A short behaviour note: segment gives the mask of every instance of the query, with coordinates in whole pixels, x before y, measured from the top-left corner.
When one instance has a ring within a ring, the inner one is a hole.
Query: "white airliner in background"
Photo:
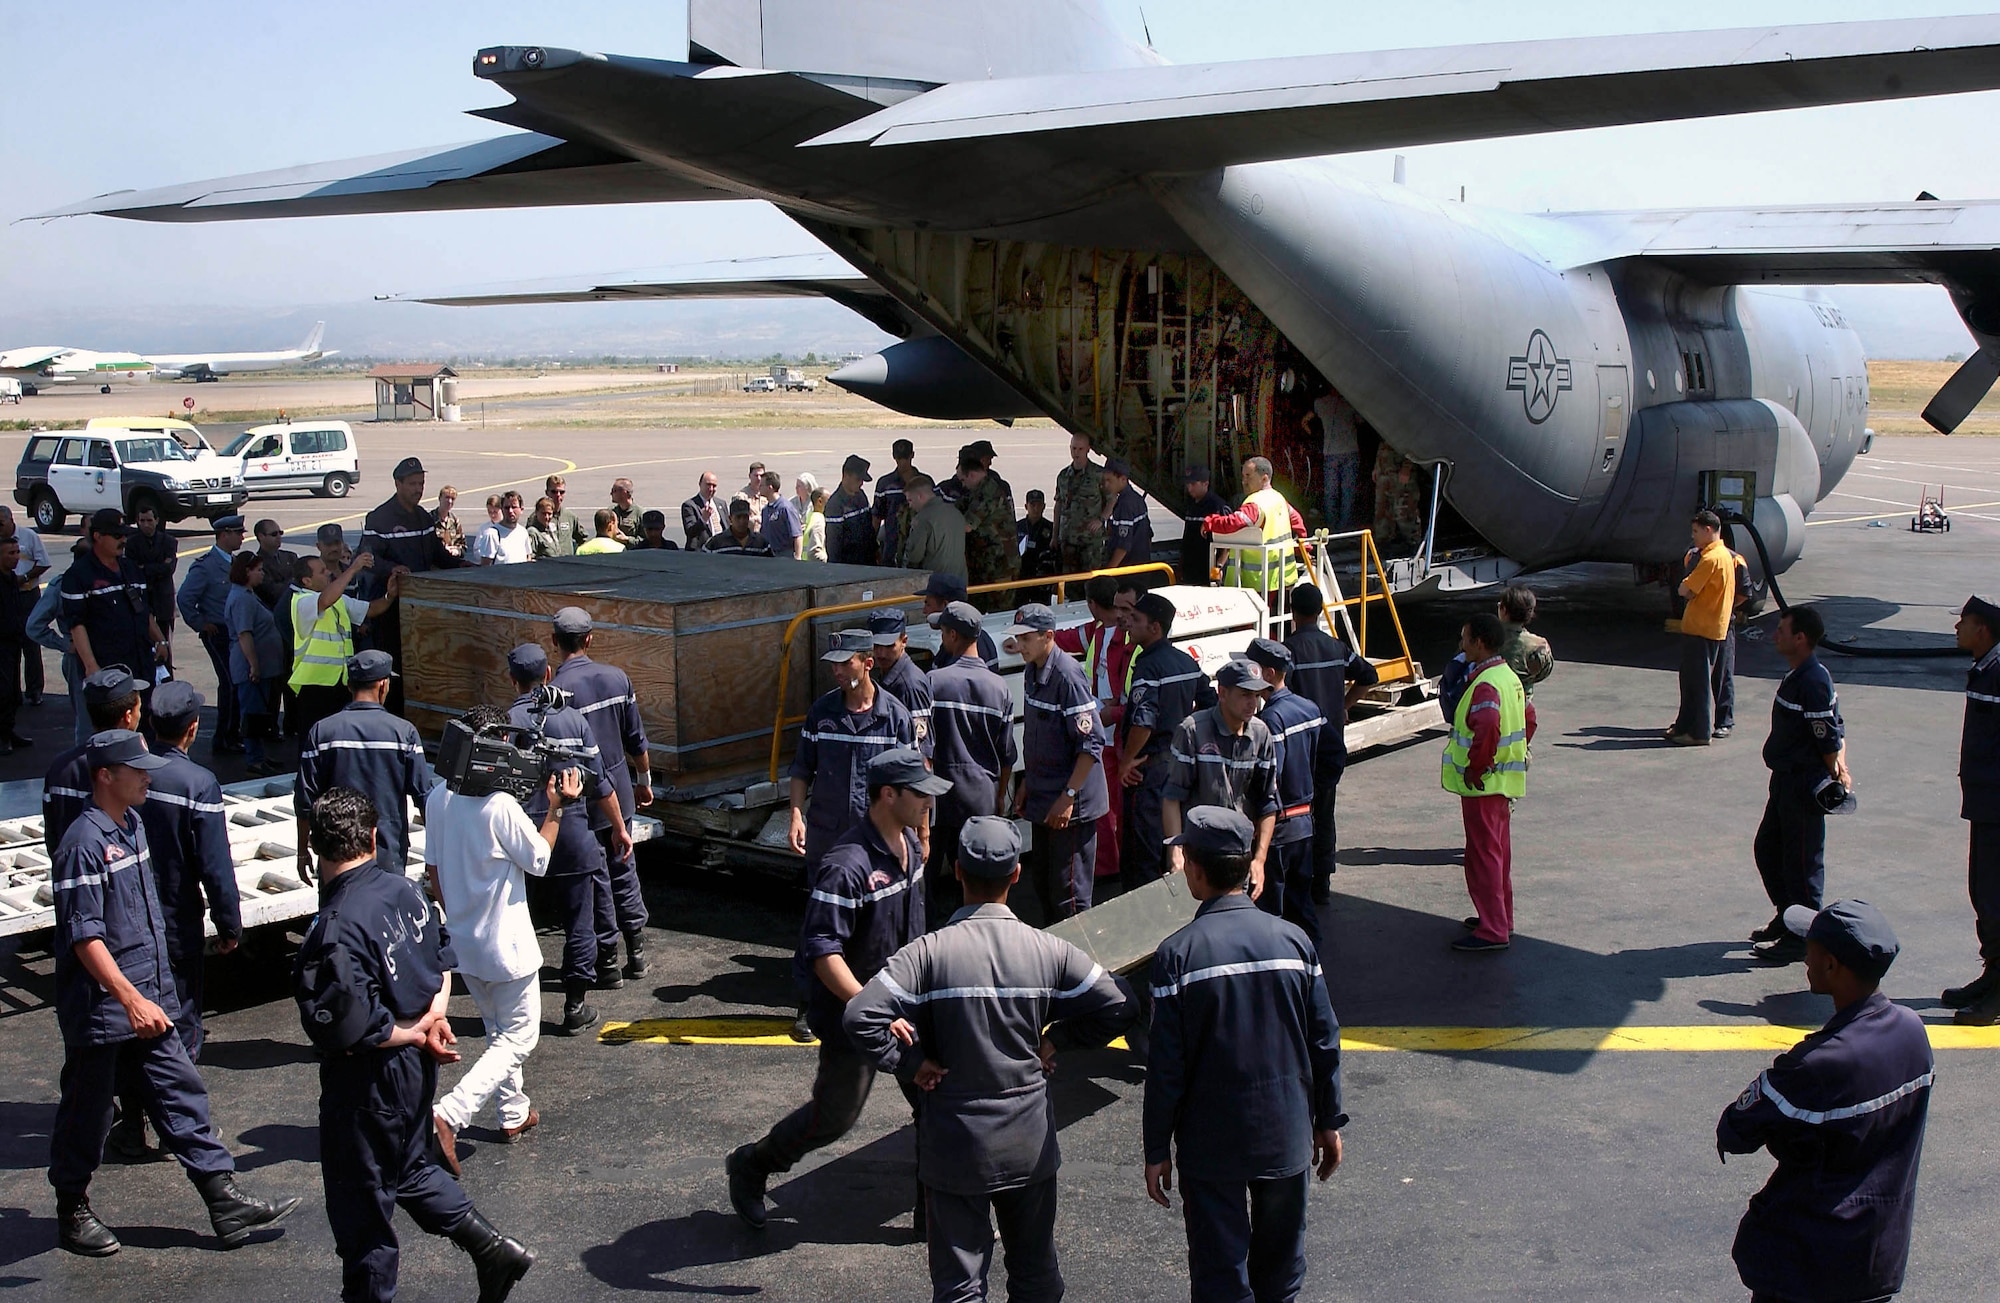
[[[323,351],[320,346],[325,325],[318,321],[297,349],[233,354],[227,353],[157,354],[145,357],[162,376],[198,381],[214,380],[231,373],[273,370],[290,365],[316,362],[338,351]]]
[[[61,346],[27,346],[0,352],[0,378],[19,380],[22,394],[33,395],[48,385],[95,385],[105,393],[113,381],[142,381],[156,375],[199,382],[211,381],[231,373],[273,370],[284,366],[316,362],[337,353],[319,348],[325,324],[319,321],[296,349],[241,353],[141,354],[120,352],[105,352]]]

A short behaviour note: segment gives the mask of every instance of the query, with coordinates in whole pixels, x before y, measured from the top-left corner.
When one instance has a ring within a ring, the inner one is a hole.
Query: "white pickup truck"
[[[30,436],[17,467],[14,500],[32,513],[36,528],[44,533],[60,530],[70,514],[86,517],[105,506],[120,509],[128,520],[149,505],[165,523],[197,516],[211,519],[237,512],[248,497],[237,462],[219,457],[193,425],[183,421],[155,418],[93,418],[83,431],[41,433]]]

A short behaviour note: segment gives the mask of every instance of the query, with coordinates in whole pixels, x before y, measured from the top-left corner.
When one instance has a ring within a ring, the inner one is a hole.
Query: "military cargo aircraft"
[[[1140,482],[1168,488],[1189,460],[1226,468],[1260,450],[1306,502],[1324,473],[1318,440],[1298,433],[1312,404],[1331,388],[1360,413],[1370,456],[1397,455],[1426,471],[1439,509],[1489,560],[1486,577],[1592,558],[1659,566],[1682,554],[1688,514],[1705,501],[1735,503],[1756,521],[1779,570],[1801,554],[1805,520],[1863,450],[1869,390],[1861,344],[1836,305],[1805,285],[1923,281],[1947,286],[1980,347],[1925,412],[1944,431],[1961,421],[2000,374],[2000,203],[1931,200],[1789,207],[1525,215],[1430,198],[1329,167],[1326,157],[1371,149],[2000,88],[2000,15],[1459,46],[1174,66],[1123,38],[1090,0],[691,0],[685,61],[514,45],[479,50],[472,68],[513,100],[475,113],[520,133],[463,145],[101,197],[52,212],[173,221],[543,205],[762,199],[821,241],[827,254],[463,297],[468,303],[748,294],[824,294],[906,339],[840,378],[887,405],[934,415],[1048,416],[1132,461]]]

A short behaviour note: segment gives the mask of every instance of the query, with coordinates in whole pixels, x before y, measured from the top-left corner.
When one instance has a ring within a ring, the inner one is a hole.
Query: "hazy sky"
[[[491,136],[505,130],[461,113],[506,98],[470,74],[471,55],[483,44],[534,43],[676,58],[686,54],[682,3],[535,3],[513,0],[442,6],[348,0],[334,5],[182,3],[93,3],[13,24],[0,49],[0,218],[8,219],[101,192]],[[166,225],[88,218],[0,227],[0,346],[27,342],[67,312],[179,304],[237,308],[366,301],[371,295],[811,247],[806,237],[775,211],[758,204],[710,204]],[[1943,196],[2000,196],[2000,162],[1989,142],[2000,98],[1987,94],[1409,149],[1409,183],[1432,193],[1527,209],[1906,199],[1927,188]],[[1156,49],[1175,62],[1495,40],[1980,11],[1981,4],[1930,0],[1681,0],[1676,4],[1407,0],[1391,5],[1308,0],[1231,0],[1223,22],[1212,0],[1146,0],[1142,9]],[[1848,291],[1842,297],[1945,314],[1941,298]],[[1138,38],[1141,4],[1107,0],[1108,11]],[[1347,166],[1386,176],[1387,155],[1351,155]]]

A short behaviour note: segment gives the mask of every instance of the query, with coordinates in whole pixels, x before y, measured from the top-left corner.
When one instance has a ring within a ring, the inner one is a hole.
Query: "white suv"
[[[14,500],[31,510],[38,531],[59,531],[70,513],[86,517],[104,507],[118,508],[130,521],[142,507],[151,506],[165,523],[197,516],[211,519],[237,512],[248,497],[236,463],[219,457],[191,423],[153,418],[93,418],[84,431],[58,432],[31,436],[18,466]]]

